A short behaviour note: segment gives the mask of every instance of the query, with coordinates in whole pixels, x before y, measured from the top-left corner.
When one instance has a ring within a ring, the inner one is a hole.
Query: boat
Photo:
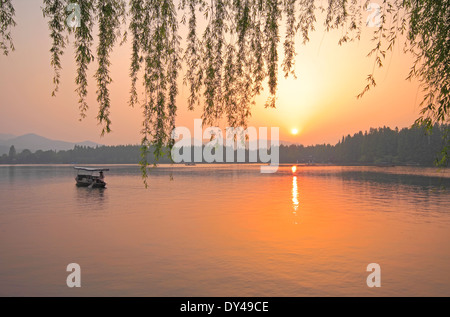
[[[100,188],[105,188],[106,184],[104,180],[104,176],[103,172],[108,171],[110,169],[100,168],[77,167],[73,168],[77,170],[77,175],[75,179],[77,187]]]

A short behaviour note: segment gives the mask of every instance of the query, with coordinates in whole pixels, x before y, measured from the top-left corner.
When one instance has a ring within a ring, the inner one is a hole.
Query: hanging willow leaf
[[[176,105],[175,100],[178,93],[177,80],[180,67],[180,39],[177,33],[178,29],[177,13],[172,0],[157,1],[151,0],[144,1],[145,14],[140,25],[142,36],[138,38],[138,45],[144,55],[144,79],[145,99],[142,106],[144,119],[143,123],[141,147],[141,168],[146,186],[148,155],[152,147],[155,162],[165,155],[170,156],[170,151],[173,144],[171,137],[171,132],[175,126]]]
[[[87,75],[88,66],[94,59],[91,49],[93,41],[92,31],[94,23],[93,18],[95,14],[95,2],[88,0],[78,0],[77,3],[80,8],[80,26],[75,28],[74,32],[75,34],[75,57],[77,65],[77,76],[75,81],[78,87],[77,87],[76,91],[79,97],[79,106],[81,118],[85,118],[88,105],[86,101],[87,93],[88,93],[87,88],[88,84]]]
[[[246,129],[247,121],[251,114],[250,109],[251,104],[253,104],[254,90],[253,91],[255,81],[254,74],[252,70],[255,66],[254,52],[250,49],[251,41],[249,38],[251,35],[252,27],[251,4],[250,0],[242,0],[240,1],[235,1],[234,7],[235,15],[235,20],[237,39],[237,43],[232,43],[237,47],[237,51],[229,50],[229,52],[235,54],[234,61],[233,78],[233,82],[228,83],[228,86],[234,86],[234,92],[236,96],[233,103],[233,107],[228,109],[227,113],[229,126],[235,127],[240,126]],[[228,58],[229,64],[232,60]]]
[[[291,74],[295,77],[295,73],[293,69],[295,62],[296,51],[295,50],[295,38],[297,30],[295,26],[296,22],[295,11],[295,0],[284,0],[284,10],[287,19],[286,24],[286,33],[284,45],[284,58],[282,66],[286,78]]]
[[[412,10],[411,21],[413,21],[408,36],[411,46],[410,50],[416,57],[413,68],[414,70],[409,77],[417,77],[421,82],[425,96],[421,103],[422,108],[421,115],[416,122],[419,124],[426,124],[430,130],[435,122],[444,123],[449,123],[450,101],[449,91],[450,71],[450,1],[441,1],[427,2],[423,4],[412,1],[409,4]],[[422,31],[427,29],[427,33]]]
[[[278,80],[278,49],[277,47],[280,40],[279,33],[279,21],[281,14],[278,1],[276,0],[266,0],[266,23],[265,27],[266,43],[267,46],[266,51],[266,59],[268,71],[268,82],[269,86],[270,96],[265,105],[267,107],[275,108],[275,97],[277,88]]]
[[[112,83],[109,68],[111,64],[110,59],[110,54],[120,34],[120,26],[125,16],[125,2],[121,0],[97,0],[97,15],[99,31],[99,43],[97,49],[98,68],[95,75],[97,82],[97,100],[99,103],[100,108],[97,118],[99,123],[103,125],[101,134],[109,133],[112,130],[110,129],[111,121],[109,117],[110,111],[110,98],[108,86]]]
[[[298,20],[297,29],[299,29],[302,35],[303,40],[303,44],[309,41],[309,32],[315,30],[314,24],[316,21],[315,13],[316,9],[315,0],[301,0],[297,7],[299,12],[298,15]]]
[[[14,45],[12,41],[11,28],[16,25],[14,18],[15,14],[15,10],[10,0],[0,0],[0,49],[4,55],[8,55],[10,51],[14,51]]]
[[[251,59],[250,66],[250,72],[254,80],[252,91],[252,96],[260,94],[263,88],[262,82],[266,77],[266,72],[264,56],[265,56],[264,45],[264,37],[262,31],[262,29],[263,1],[259,0],[253,0],[251,8],[252,8],[252,12],[250,13],[251,19],[250,42],[250,55]]]
[[[146,2],[139,0],[130,0],[130,13],[131,17],[130,28],[132,36],[132,53],[130,71],[131,82],[132,82],[130,93],[130,99],[129,103],[132,107],[138,103],[138,98],[136,84],[138,79],[137,76],[140,69],[140,65],[142,61],[142,57],[141,55],[143,47],[142,42],[143,26],[144,12],[144,8],[143,4]]]
[[[60,78],[60,72],[62,68],[60,57],[63,55],[67,40],[63,33],[66,29],[65,21],[66,19],[66,11],[67,1],[59,0],[44,0],[44,6],[42,9],[44,17],[50,18],[48,24],[52,41],[52,46],[50,50],[51,54],[51,62],[54,72],[53,80],[54,88],[52,95],[55,96],[59,88]]]
[[[196,8],[201,2],[197,0],[183,0],[180,7],[184,10],[188,5],[189,9],[189,16],[187,42],[185,52],[183,58],[187,65],[186,73],[184,77],[184,84],[189,85],[190,94],[188,98],[188,109],[192,110],[201,103],[199,93],[203,78],[203,70],[200,64],[200,49],[201,51],[199,40],[197,36],[197,25]]]

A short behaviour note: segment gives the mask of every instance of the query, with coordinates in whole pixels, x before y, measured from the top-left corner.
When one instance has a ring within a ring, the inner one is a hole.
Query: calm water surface
[[[258,165],[244,165],[168,166],[152,169],[148,189],[144,188],[138,166],[108,166],[112,170],[106,173],[107,189],[76,188],[74,178],[75,174],[72,166],[0,166],[0,296],[297,296],[450,296],[450,173],[432,168],[329,167],[299,166],[295,174],[289,166],[282,166],[276,174],[260,174]],[[82,288],[71,289],[66,286],[66,266],[73,261],[81,266]],[[381,267],[381,288],[369,288],[366,284],[368,263],[378,263]]]

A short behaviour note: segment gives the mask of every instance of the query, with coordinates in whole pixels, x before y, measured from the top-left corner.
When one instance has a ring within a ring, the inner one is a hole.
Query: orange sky
[[[365,85],[365,78],[373,68],[373,59],[365,57],[373,45],[369,40],[373,30],[364,26],[361,42],[337,46],[340,32],[324,33],[321,24],[323,20],[318,19],[317,30],[312,34],[310,42],[305,46],[297,43],[296,79],[290,78],[286,80],[280,71],[277,109],[264,109],[265,93],[257,99],[249,124],[255,126],[276,126],[280,128],[280,139],[301,144],[335,143],[344,135],[379,126],[402,127],[410,126],[418,116],[421,95],[417,82],[410,82],[405,80],[412,62],[411,57],[402,53],[402,47],[396,46],[393,54],[388,55],[384,68],[376,72],[378,86],[359,100],[355,98]],[[35,133],[49,138],[75,142],[89,140],[109,145],[118,144],[139,144],[142,118],[140,108],[130,108],[128,104],[130,84],[129,74],[130,52],[129,44],[116,48],[113,54],[111,72],[114,82],[110,88],[112,105],[111,116],[113,133],[100,138],[101,127],[97,125],[96,117],[98,108],[96,100],[96,83],[92,76],[96,67],[96,63],[90,65],[89,93],[88,100],[90,107],[87,118],[80,122],[74,81],[75,67],[72,44],[68,48],[62,60],[63,67],[60,90],[56,97],[51,97],[53,72],[50,63],[50,42],[46,21],[42,16],[40,1],[15,1],[17,26],[12,30],[16,51],[7,56],[0,56],[0,133],[22,134]],[[201,117],[201,111],[190,112],[186,110],[188,87],[180,85],[179,89],[177,125],[193,129],[193,119]],[[300,133],[294,136],[289,132],[296,127]]]

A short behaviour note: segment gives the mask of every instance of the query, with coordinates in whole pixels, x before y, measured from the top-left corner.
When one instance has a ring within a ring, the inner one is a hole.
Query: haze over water
[[[149,188],[145,190],[138,166],[108,166],[112,170],[106,173],[107,189],[76,188],[72,166],[0,166],[0,296],[336,296],[450,296],[450,174],[435,168],[389,167],[341,167],[299,166],[294,174],[290,165],[281,167],[276,174],[259,174],[259,165],[215,165],[177,166],[164,165],[150,171]],[[68,288],[66,267],[70,262],[81,265],[81,288]],[[381,288],[369,288],[366,284],[368,263],[378,263],[381,267]]]

